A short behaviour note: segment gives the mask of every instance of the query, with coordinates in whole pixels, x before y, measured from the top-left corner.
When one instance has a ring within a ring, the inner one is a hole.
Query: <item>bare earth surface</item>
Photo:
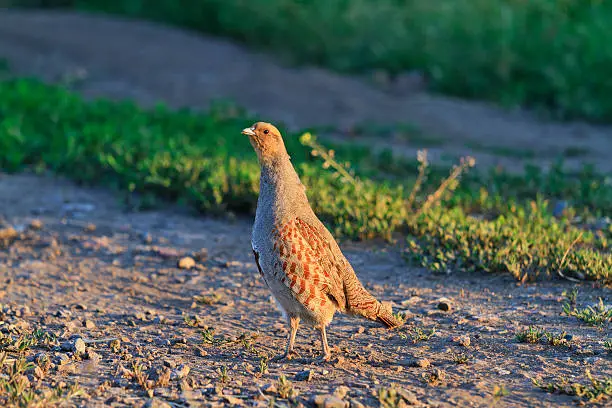
[[[437,275],[408,265],[401,256],[401,246],[343,242],[342,246],[364,284],[380,298],[394,302],[396,310],[409,313],[406,326],[391,333],[368,322],[338,316],[328,331],[334,359],[322,365],[309,362],[321,350],[318,336],[306,327],[298,333],[297,349],[303,359],[286,363],[262,362],[282,352],[288,330],[257,273],[249,244],[251,219],[221,220],[193,216],[176,207],[162,212],[129,213],[118,196],[104,190],[84,188],[50,176],[0,175],[0,237],[10,226],[18,236],[0,240],[0,331],[17,335],[39,328],[58,337],[60,346],[36,347],[26,353],[29,358],[47,356],[52,363],[42,377],[29,374],[36,386],[79,383],[86,393],[69,404],[84,406],[170,406],[289,406],[310,401],[313,396],[337,393],[342,401],[330,406],[378,406],[377,389],[396,384],[409,404],[419,406],[574,406],[573,397],[545,393],[532,385],[531,377],[549,381],[562,377],[586,384],[585,369],[599,377],[612,375],[612,357],[602,346],[610,328],[598,329],[561,314],[562,292],[573,287],[564,281],[519,285],[509,276],[470,274]],[[463,153],[467,140],[504,149],[531,149],[545,159],[576,145],[587,150],[586,156],[605,172],[611,168],[612,131],[581,124],[561,125],[540,123],[522,114],[511,114],[481,105],[459,102],[419,93],[400,95],[388,93],[356,80],[313,69],[280,68],[265,56],[255,55],[229,43],[148,24],[66,14],[1,12],[0,17],[0,56],[8,58],[14,70],[58,82],[73,74],[86,73],[74,87],[88,96],[130,97],[146,104],[162,99],[173,105],[204,107],[213,99],[229,98],[271,120],[283,119],[294,126],[333,124],[345,128],[364,120],[411,122],[443,138],[440,152]],[[569,346],[518,343],[514,334],[531,324],[570,335]],[[581,283],[578,301],[584,306],[609,295],[609,290]],[[292,382],[297,395],[290,404],[277,381],[283,374]],[[141,366],[152,382],[139,385],[134,367]],[[185,269],[176,266],[183,256],[195,257],[195,266]],[[85,354],[78,354],[72,347],[78,337],[86,342]],[[521,161],[482,153],[491,163]],[[444,296],[451,310],[439,310],[438,305]],[[402,141],[405,151],[422,147]],[[502,386],[510,392],[506,396],[494,391]],[[144,388],[153,388],[153,401]]]
[[[547,166],[559,156],[565,156],[568,167],[580,168],[584,162],[594,163],[600,171],[612,172],[612,128],[576,123],[561,124],[544,122],[524,112],[509,112],[480,103],[472,103],[420,92],[417,86],[406,85],[406,81],[378,86],[358,78],[344,77],[321,69],[284,67],[268,56],[253,53],[232,43],[150,23],[83,15],[72,13],[0,10],[0,58],[6,58],[16,73],[32,74],[53,82],[76,81],[72,87],[86,95],[134,99],[146,105],[162,100],[172,106],[206,107],[214,100],[229,99],[257,114],[263,120],[274,122],[282,121],[294,128],[331,125],[341,130],[329,136],[346,138],[355,124],[381,124],[405,123],[415,125],[425,136],[393,134],[373,138],[353,137],[352,142],[367,143],[376,148],[393,147],[394,152],[414,157],[417,149],[429,147],[431,159],[455,158],[466,154],[474,155],[481,167],[500,164],[511,170],[522,170],[525,163]]]
[[[602,348],[607,331],[586,326],[576,319],[561,315],[561,292],[572,287],[564,281],[519,285],[508,276],[438,275],[405,264],[398,248],[345,242],[343,249],[368,288],[410,316],[405,327],[391,332],[364,321],[338,316],[328,331],[334,359],[323,365],[309,362],[319,353],[320,343],[314,331],[303,327],[298,334],[297,350],[303,359],[284,363],[269,362],[267,371],[259,369],[261,359],[282,353],[288,331],[250,256],[250,220],[224,221],[191,217],[174,208],[164,212],[127,213],[118,198],[105,191],[81,188],[53,178],[22,175],[0,177],[0,223],[20,231],[18,239],[0,250],[0,298],[4,304],[0,328],[12,328],[16,332],[40,328],[58,336],[60,343],[80,337],[86,342],[88,351],[82,358],[54,347],[34,349],[30,354],[46,353],[54,364],[40,384],[80,383],[87,395],[75,400],[80,406],[142,406],[150,398],[132,377],[133,365],[143,365],[154,380],[156,371],[180,372],[181,364],[190,368],[188,375],[153,389],[155,397],[180,406],[250,405],[269,406],[272,397],[285,404],[275,389],[280,375],[285,375],[299,394],[297,400],[306,404],[314,395],[330,394],[345,384],[352,407],[377,406],[376,389],[394,384],[411,393],[410,398],[418,406],[573,406],[571,397],[547,394],[532,385],[530,378],[552,380],[562,377],[584,383],[586,368],[597,376],[612,375],[612,358]],[[570,347],[516,342],[515,333],[533,323],[553,332],[567,331],[571,337]],[[578,302],[592,303],[607,290],[582,285]],[[199,254],[194,269],[177,268],[181,256]],[[510,393],[499,399],[493,397],[495,387],[503,385]],[[215,328],[213,344],[204,340],[202,329]],[[449,298],[450,312],[437,308],[441,296]],[[306,369],[311,372],[311,380],[294,378]],[[417,340],[418,330],[429,335],[435,329],[430,339]],[[32,220],[42,221],[42,230],[30,227]],[[113,350],[112,339],[120,340],[121,346]],[[225,383],[218,370],[228,369]],[[458,356],[468,359],[459,365]]]

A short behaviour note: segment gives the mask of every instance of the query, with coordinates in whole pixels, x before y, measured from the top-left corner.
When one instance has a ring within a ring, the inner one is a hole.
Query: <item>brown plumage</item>
[[[260,192],[252,235],[252,245],[257,268],[287,317],[290,330],[285,356],[290,357],[293,352],[295,337],[300,320],[304,321],[320,330],[322,342],[324,359],[329,359],[330,354],[326,336],[326,328],[337,311],[377,321],[390,328],[402,324],[392,313],[390,305],[378,302],[362,285],[331,234],[314,214],[306,197],[305,190],[291,163],[279,131],[271,124],[259,122],[241,132],[247,135],[257,154],[261,168]]]

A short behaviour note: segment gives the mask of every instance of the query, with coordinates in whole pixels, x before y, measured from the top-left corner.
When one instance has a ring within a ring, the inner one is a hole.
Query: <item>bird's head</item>
[[[256,122],[250,127],[242,130],[242,134],[247,135],[261,163],[267,159],[271,159],[279,155],[286,154],[286,152],[282,137],[279,130],[272,124],[264,122]]]

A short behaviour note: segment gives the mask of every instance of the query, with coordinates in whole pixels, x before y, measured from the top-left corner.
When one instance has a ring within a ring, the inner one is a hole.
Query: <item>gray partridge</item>
[[[364,288],[331,234],[316,216],[308,202],[304,187],[292,165],[279,130],[269,123],[259,122],[241,132],[248,136],[257,156],[261,169],[260,190],[251,242],[257,268],[287,318],[290,328],[286,351],[282,357],[291,358],[294,354],[295,337],[301,320],[320,331],[323,351],[323,360],[329,360],[330,354],[325,330],[337,311],[379,322],[390,328],[399,326],[402,322],[393,316],[390,304],[381,304]]]

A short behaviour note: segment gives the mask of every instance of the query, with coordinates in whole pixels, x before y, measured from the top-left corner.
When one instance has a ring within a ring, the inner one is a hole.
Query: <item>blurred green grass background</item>
[[[14,5],[26,7],[67,7],[80,10],[100,11],[158,21],[211,34],[230,37],[246,44],[277,53],[296,63],[325,66],[339,71],[357,72],[381,70],[393,75],[417,70],[425,76],[431,90],[460,97],[492,100],[509,107],[520,106],[535,108],[556,118],[580,118],[596,122],[610,122],[612,116],[612,61],[612,3],[601,0],[442,0],[435,1],[393,0],[9,0]]]

